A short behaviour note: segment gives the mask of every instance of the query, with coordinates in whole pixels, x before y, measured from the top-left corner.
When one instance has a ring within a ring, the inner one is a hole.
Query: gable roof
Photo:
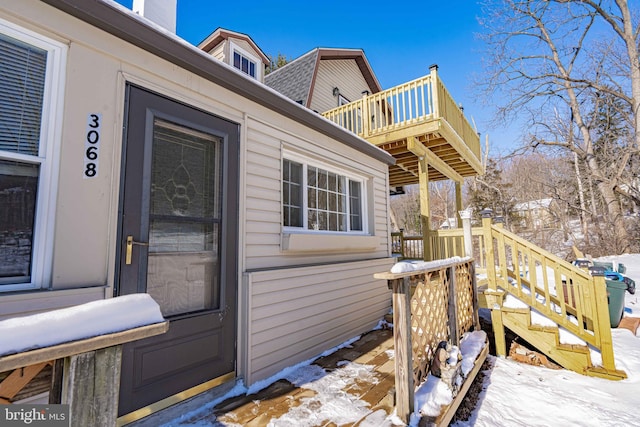
[[[114,2],[98,0],[42,0],[43,2],[152,54],[239,95],[327,136],[382,162],[395,165],[395,159],[388,153],[347,130],[342,128],[319,115],[299,105],[270,88],[230,66],[218,60],[172,33],[146,19],[135,14],[130,10]]]
[[[225,40],[232,38],[243,40],[250,44],[253,49],[260,57],[260,58],[265,65],[269,64],[270,60],[252,39],[248,35],[221,28],[219,27],[201,42],[197,47],[203,51],[208,52]]]
[[[266,75],[264,80],[265,84],[293,100],[307,107],[310,107],[310,96],[313,91],[318,68],[321,60],[328,60],[343,59],[355,61],[372,93],[381,92],[381,87],[362,49],[326,48],[315,48],[287,64]]]

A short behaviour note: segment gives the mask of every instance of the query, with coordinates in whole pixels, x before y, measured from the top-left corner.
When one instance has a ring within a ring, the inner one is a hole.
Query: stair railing
[[[611,330],[605,281],[603,277],[594,276],[524,239],[504,229],[501,224],[492,224],[490,213],[483,215],[483,224],[488,285],[488,294],[498,295],[503,291],[514,296],[519,300],[600,351],[604,370],[615,371]],[[494,307],[492,314],[496,336],[503,327],[501,317],[496,315],[501,307]],[[505,351],[503,338],[501,347],[496,339],[498,353],[504,355]]]

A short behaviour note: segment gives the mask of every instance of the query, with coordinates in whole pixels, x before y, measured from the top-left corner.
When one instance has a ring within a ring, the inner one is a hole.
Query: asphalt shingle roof
[[[266,75],[264,79],[265,84],[296,102],[298,102],[307,107],[307,103],[318,56],[319,49],[316,48],[301,57]]]

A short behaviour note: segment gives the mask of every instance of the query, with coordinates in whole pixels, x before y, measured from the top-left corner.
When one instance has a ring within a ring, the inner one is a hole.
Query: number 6
[[[89,160],[93,160],[97,159],[98,156],[97,151],[97,147],[95,146],[91,146],[87,148],[86,152],[86,156]]]

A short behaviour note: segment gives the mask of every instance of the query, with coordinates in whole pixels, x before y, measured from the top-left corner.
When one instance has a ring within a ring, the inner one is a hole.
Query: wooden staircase
[[[586,375],[618,380],[626,378],[626,373],[615,368],[605,278],[593,276],[497,225],[493,225],[490,218],[484,218],[483,223],[482,249],[486,263],[487,278],[479,292],[479,306],[490,309],[498,355],[506,356],[504,326],[509,329],[565,368]],[[592,354],[599,354],[599,360],[592,360]],[[545,321],[532,321],[532,315]]]

